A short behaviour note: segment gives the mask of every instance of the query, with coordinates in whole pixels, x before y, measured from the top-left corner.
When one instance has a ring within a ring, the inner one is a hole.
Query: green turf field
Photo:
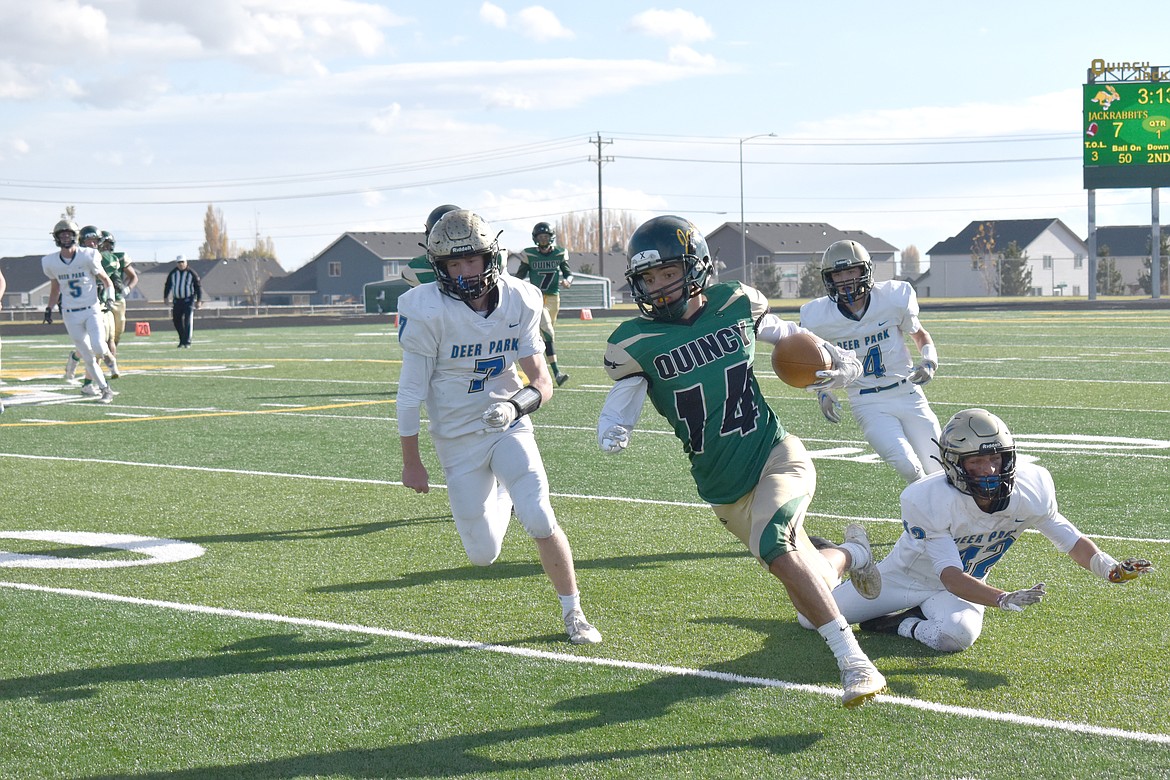
[[[1009,422],[1022,452],[1053,471],[1063,512],[1114,557],[1150,557],[1160,571],[1122,587],[1099,581],[1031,533],[992,571],[991,583],[1013,590],[1045,581],[1050,597],[1021,615],[990,611],[974,648],[950,657],[892,636],[860,634],[862,645],[889,679],[891,693],[854,712],[840,708],[836,663],[819,637],[798,627],[782,589],[699,502],[678,444],[649,409],[625,454],[615,458],[598,452],[594,424],[607,388],[600,356],[616,320],[561,321],[557,344],[561,368],[573,377],[535,417],[558,516],[574,548],[584,605],[606,642],[582,649],[566,643],[558,603],[525,533],[514,523],[499,561],[488,569],[469,566],[449,516],[445,488],[421,496],[401,487],[394,400],[400,353],[391,324],[197,331],[193,350],[175,350],[169,334],[125,337],[113,405],[84,401],[61,381],[68,337],[20,335],[3,326],[0,438],[0,614],[0,778],[886,778],[1170,778],[1170,314],[1158,312],[947,312],[922,317],[941,351],[942,367],[926,390],[941,420],[968,406],[986,406]],[[838,539],[847,521],[863,519],[881,556],[897,537],[899,477],[874,459],[851,417],[835,427],[824,421],[812,397],[772,379],[764,352],[756,370],[781,419],[815,454],[820,483],[807,523],[810,532]],[[434,483],[443,480],[430,447],[423,449]],[[186,544],[151,547],[156,537]]]

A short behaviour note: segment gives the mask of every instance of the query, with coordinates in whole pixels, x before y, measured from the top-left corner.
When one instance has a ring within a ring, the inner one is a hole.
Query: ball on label
[[[820,341],[809,333],[797,333],[781,339],[774,347],[771,356],[772,367],[777,377],[792,387],[803,388],[818,381],[817,371],[832,369],[832,361],[828,353],[821,345]]]

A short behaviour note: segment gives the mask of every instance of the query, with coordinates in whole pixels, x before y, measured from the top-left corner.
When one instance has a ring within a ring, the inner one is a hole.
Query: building
[[[866,248],[871,257],[875,282],[893,279],[896,275],[896,248],[887,242],[859,230],[840,230],[826,223],[770,222],[745,222],[746,233],[740,232],[740,222],[723,224],[706,236],[720,281],[739,280],[751,283],[759,274],[759,268],[774,265],[781,281],[781,297],[791,298],[800,297],[800,277],[805,266],[814,261],[819,264],[820,258],[829,245],[841,240],[854,240]],[[749,269],[746,275],[742,260],[745,249]]]
[[[358,304],[363,303],[363,288],[367,283],[401,278],[403,266],[424,252],[422,245],[425,237],[422,231],[401,232],[346,232],[331,243],[305,265],[286,278],[271,281],[264,291],[264,303],[275,305],[290,304],[307,305]]]
[[[1115,264],[1116,269],[1122,276],[1123,294],[1136,295],[1149,294],[1139,285],[1139,276],[1143,274],[1149,277],[1151,269],[1149,264],[1152,257],[1152,225],[1144,226],[1113,226],[1097,228],[1096,240],[1099,269],[1105,253]],[[1167,233],[1163,228],[1160,232],[1163,243],[1167,240]],[[1162,263],[1166,263],[1166,253],[1162,251]],[[1167,280],[1162,279],[1164,287]]]
[[[981,264],[975,261],[975,247],[980,228],[994,240],[993,257],[1001,254],[1014,242],[1028,260],[1026,267],[1031,271],[1032,287],[1028,294],[1037,296],[1060,295],[1088,295],[1087,262],[1087,245],[1058,218],[1020,220],[987,220],[971,222],[957,235],[935,244],[928,252],[929,270],[914,280],[919,298],[998,296],[997,263]]]

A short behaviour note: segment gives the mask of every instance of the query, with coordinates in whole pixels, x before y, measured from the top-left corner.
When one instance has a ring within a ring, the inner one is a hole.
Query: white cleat
[[[886,689],[887,683],[883,675],[867,660],[864,664],[855,666],[842,670],[841,677],[843,690],[842,703],[845,708],[855,708],[867,702]]]
[[[98,402],[104,404],[108,404],[112,402],[114,397],[114,393],[110,388],[106,387],[102,392]]]
[[[99,396],[101,393],[97,385],[92,383],[82,385],[80,392],[83,396],[95,397]]]
[[[602,637],[598,630],[589,623],[580,609],[573,609],[564,619],[566,629],[571,643],[580,645],[587,644],[598,644],[602,642]]]
[[[870,600],[875,599],[880,595],[882,585],[881,574],[878,569],[866,531],[860,524],[852,523],[845,528],[844,542],[855,544],[865,549],[868,554],[869,559],[866,565],[849,569],[850,578],[856,590],[862,597]]]

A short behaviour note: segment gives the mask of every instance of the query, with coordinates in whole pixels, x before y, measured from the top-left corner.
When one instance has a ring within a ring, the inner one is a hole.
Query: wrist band
[[[541,405],[543,400],[540,391],[531,385],[526,385],[507,400],[516,408],[518,418],[536,411]]]

